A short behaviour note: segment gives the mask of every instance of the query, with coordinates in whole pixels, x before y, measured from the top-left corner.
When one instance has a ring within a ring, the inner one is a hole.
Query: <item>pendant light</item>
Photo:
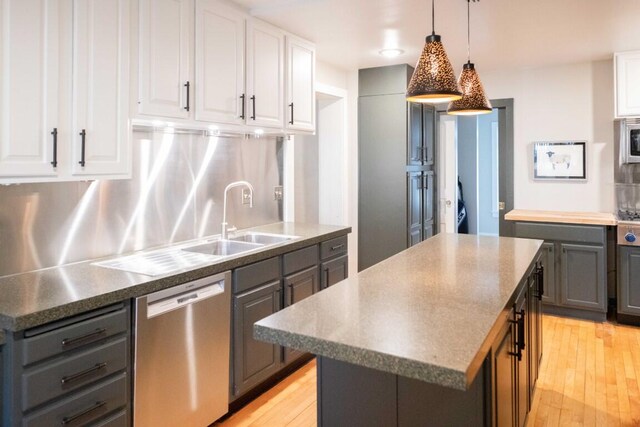
[[[435,34],[434,26],[435,22],[435,13],[434,0],[432,0],[432,34],[426,38],[425,46],[414,71],[407,89],[406,96],[407,101],[418,103],[440,103],[453,101],[461,98],[462,96],[455,78],[454,72],[443,45],[440,36]]]
[[[468,38],[467,42],[468,52],[468,61],[464,66],[459,78],[458,83],[462,91],[462,98],[451,102],[448,107],[448,114],[455,115],[474,115],[487,114],[492,112],[492,106],[486,96],[484,89],[474,65],[470,60],[470,4],[471,0],[467,0],[468,6]],[[473,0],[474,2],[480,0]]]

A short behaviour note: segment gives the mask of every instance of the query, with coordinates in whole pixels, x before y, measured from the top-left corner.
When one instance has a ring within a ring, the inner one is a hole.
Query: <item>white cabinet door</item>
[[[247,123],[251,125],[278,128],[282,128],[284,124],[284,36],[281,30],[258,20],[250,20],[247,24],[247,94],[249,98],[247,102]]]
[[[188,118],[192,101],[187,94],[190,90],[190,54],[193,5],[192,0],[140,0],[139,19],[139,113],[148,115],[175,118]]]
[[[615,57],[616,99],[616,117],[640,117],[640,51],[617,53]]]
[[[244,78],[245,74],[244,63],[245,37],[245,16],[239,12],[215,0],[197,0],[196,7],[196,38],[195,42],[196,76],[197,85],[195,95],[196,107],[195,116],[197,120],[221,123],[243,124],[245,115],[242,106],[246,104]]]
[[[52,164],[54,157],[53,130],[61,127],[59,120],[59,71],[60,61],[59,20],[60,8],[58,0],[0,0],[0,99],[2,103],[0,110],[0,177],[57,177],[57,171]]]
[[[315,46],[310,43],[296,37],[287,36],[287,127],[288,129],[315,131],[315,91],[314,87],[315,73]]]
[[[71,163],[74,175],[115,176],[130,176],[129,103],[129,41],[130,37],[129,0],[74,0],[73,5],[73,80],[72,131],[70,140],[72,157]]]

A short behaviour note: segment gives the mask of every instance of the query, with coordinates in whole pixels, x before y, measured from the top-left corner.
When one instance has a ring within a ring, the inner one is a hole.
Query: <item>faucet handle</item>
[[[227,228],[227,233],[233,233],[237,231],[237,227],[233,226]]]

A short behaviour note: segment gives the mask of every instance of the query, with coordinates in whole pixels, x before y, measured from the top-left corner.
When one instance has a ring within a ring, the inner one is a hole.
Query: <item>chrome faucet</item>
[[[223,218],[221,226],[221,236],[222,240],[227,239],[229,230],[234,232],[235,228],[228,228],[228,224],[226,220],[227,200],[227,194],[230,189],[237,187],[244,186],[249,189],[249,207],[253,208],[253,186],[249,182],[245,181],[238,181],[230,183],[224,190],[223,215]]]

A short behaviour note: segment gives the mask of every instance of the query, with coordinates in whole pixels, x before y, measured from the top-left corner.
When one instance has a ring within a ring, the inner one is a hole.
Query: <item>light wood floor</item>
[[[640,426],[640,328],[554,317],[544,315],[544,356],[528,426]],[[316,427],[316,386],[315,361],[312,361],[238,412],[222,422],[215,427],[248,426],[294,426]]]

